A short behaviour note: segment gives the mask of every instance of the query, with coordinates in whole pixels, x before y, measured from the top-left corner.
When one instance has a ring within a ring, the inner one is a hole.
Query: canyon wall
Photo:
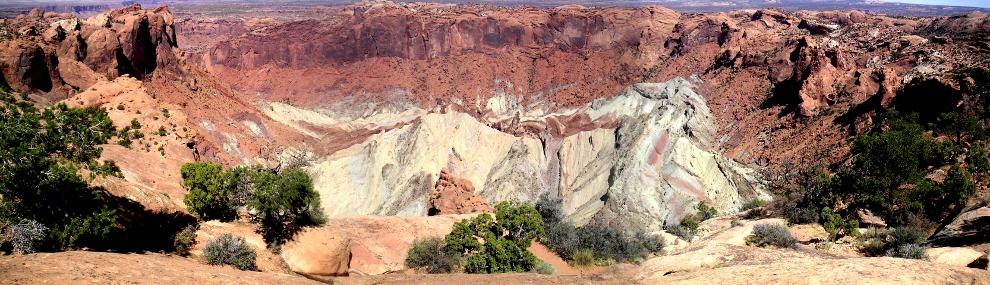
[[[364,142],[336,152],[314,163],[309,170],[314,176],[314,184],[321,195],[324,211],[331,217],[358,215],[426,215],[429,195],[443,168],[477,186],[477,194],[492,202],[511,200],[534,202],[544,193],[563,198],[564,211],[570,220],[579,225],[595,222],[630,230],[660,230],[665,222],[677,222],[701,201],[725,213],[736,212],[748,199],[769,199],[756,172],[715,152],[711,146],[716,128],[704,98],[693,91],[694,86],[685,79],[678,78],[665,83],[635,84],[616,96],[577,108],[522,119],[529,123],[548,123],[559,117],[583,117],[591,124],[602,126],[562,136],[527,137],[502,132],[467,114],[456,112],[427,114],[402,127],[371,136]]]

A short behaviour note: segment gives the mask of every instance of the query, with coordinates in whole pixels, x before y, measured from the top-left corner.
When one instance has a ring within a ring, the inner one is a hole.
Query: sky
[[[900,2],[904,3],[925,4],[941,5],[962,6],[977,7],[990,8],[990,0],[889,0],[886,2]]]

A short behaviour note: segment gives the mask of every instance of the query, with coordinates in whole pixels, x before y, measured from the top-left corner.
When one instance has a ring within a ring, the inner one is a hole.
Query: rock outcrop
[[[113,79],[124,74],[143,79],[174,72],[178,58],[173,50],[177,47],[172,15],[166,7],[150,10],[142,10],[138,4],[128,7],[96,15],[86,20],[80,20],[69,14],[44,13],[38,12],[29,14],[4,23],[7,29],[34,31],[22,33],[0,43],[0,69],[6,83],[15,91],[37,94],[48,100],[59,100],[91,86],[101,79]]]
[[[434,189],[430,196],[428,212],[429,216],[440,215],[465,214],[487,212],[493,212],[494,210],[483,198],[475,194],[475,190],[469,181],[453,176],[445,169],[440,171],[440,174]]]
[[[986,206],[963,212],[959,215],[950,223],[929,239],[934,243],[948,245],[964,245],[986,243],[990,242],[990,207]]]
[[[979,34],[987,31],[984,14],[933,18],[907,18],[883,16],[856,11],[802,12],[791,13],[774,10],[747,10],[707,14],[684,14],[658,7],[618,8],[590,8],[574,6],[551,8],[514,8],[378,1],[344,7],[326,19],[295,21],[257,26],[239,35],[230,35],[250,24],[246,22],[226,24],[222,21],[188,22],[187,30],[215,30],[221,40],[205,50],[189,53],[189,61],[197,62],[246,93],[271,102],[290,102],[297,107],[311,109],[341,102],[405,102],[423,110],[454,109],[481,119],[508,109],[518,109],[522,117],[531,112],[562,112],[620,94],[624,88],[639,82],[660,82],[679,77],[697,76],[717,127],[713,146],[732,158],[748,164],[776,166],[767,162],[789,162],[793,164],[836,163],[847,153],[849,129],[861,129],[869,122],[868,115],[880,107],[891,106],[905,85],[926,78],[952,79],[951,70],[987,65],[969,59],[987,57],[990,51]],[[513,113],[491,127],[511,125]],[[954,103],[955,98],[938,98],[942,102]]]

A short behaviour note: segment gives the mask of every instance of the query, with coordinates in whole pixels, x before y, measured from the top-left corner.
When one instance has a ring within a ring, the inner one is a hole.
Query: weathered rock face
[[[32,13],[4,23],[4,29],[17,30],[25,29],[32,31],[44,28],[44,31],[28,32],[15,35],[13,39],[0,43],[0,69],[5,81],[16,91],[41,94],[48,100],[63,99],[79,90],[84,90],[101,79],[112,79],[123,74],[128,74],[139,79],[143,79],[176,69],[178,59],[172,49],[177,47],[172,15],[166,7],[143,11],[139,5],[129,7],[100,14],[82,22],[70,14]]]
[[[429,204],[428,215],[432,216],[437,215],[465,214],[485,212],[493,212],[494,210],[483,198],[475,194],[475,189],[469,181],[452,176],[446,169],[440,171],[440,176],[430,197]]]
[[[932,237],[931,241],[935,243],[949,245],[963,245],[985,243],[990,242],[990,207],[982,207],[964,212],[956,217],[953,221]]]
[[[981,36],[987,31],[983,14],[938,18],[899,18],[844,11],[787,13],[769,10],[749,10],[707,14],[681,14],[662,8],[583,8],[574,6],[542,9],[375,2],[345,7],[326,19],[271,24],[234,36],[218,20],[198,25],[190,20],[188,30],[213,30],[226,40],[189,55],[216,75],[235,84],[236,88],[271,102],[286,101],[303,108],[321,108],[347,99],[363,102],[395,101],[391,94],[401,91],[403,99],[427,111],[451,104],[476,118],[485,118],[494,109],[517,106],[524,114],[533,111],[558,112],[584,106],[599,98],[610,98],[636,82],[660,82],[679,77],[698,76],[717,126],[713,146],[739,161],[776,167],[778,161],[796,164],[835,163],[847,153],[849,129],[869,123],[863,116],[882,106],[890,106],[905,84],[926,77],[952,77],[947,71],[972,65],[971,59],[986,57],[990,52]],[[944,102],[954,103],[953,98],[937,98]],[[947,40],[926,40],[931,35]]]
[[[328,216],[369,215],[427,215],[429,193],[443,168],[481,189],[476,192],[491,204],[507,200],[534,201],[542,194],[548,192],[563,198],[564,211],[578,226],[593,222],[627,229],[660,230],[666,221],[679,221],[697,202],[705,202],[722,212],[735,212],[744,200],[758,197],[768,199],[753,171],[712,151],[711,144],[715,131],[705,99],[692,91],[693,85],[682,78],[660,84],[637,84],[615,97],[561,113],[530,113],[517,118],[519,126],[547,134],[542,139],[514,135],[494,129],[463,113],[435,113],[424,115],[409,125],[369,137],[367,141],[335,153],[310,167]],[[508,108],[504,114],[518,114],[519,110]]]

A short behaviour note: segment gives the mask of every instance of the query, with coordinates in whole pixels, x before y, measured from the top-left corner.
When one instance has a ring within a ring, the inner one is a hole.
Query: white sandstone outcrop
[[[769,199],[753,171],[719,154],[711,145],[716,129],[704,98],[695,93],[687,80],[677,79],[664,83],[643,83],[629,87],[623,94],[568,111],[537,116],[530,112],[520,121],[549,127],[556,118],[581,116],[595,123],[557,137],[544,135],[539,138],[515,135],[497,130],[469,115],[462,113],[430,113],[405,126],[374,135],[365,141],[319,160],[310,167],[316,188],[321,195],[324,210],[330,217],[360,215],[425,215],[429,193],[443,168],[475,185],[478,193],[492,204],[505,200],[535,201],[541,194],[549,192],[561,196],[568,219],[579,225],[596,222],[628,229],[659,230],[666,221],[678,221],[699,202],[704,202],[724,213],[737,211],[745,200],[754,198]],[[557,125],[559,129],[572,127]]]

